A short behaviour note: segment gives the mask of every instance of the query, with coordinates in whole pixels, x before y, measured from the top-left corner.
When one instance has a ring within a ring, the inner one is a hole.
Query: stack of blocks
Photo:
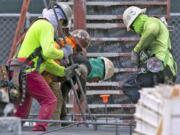
[[[134,133],[134,135],[180,135],[180,131],[178,128],[180,124],[180,85],[172,86],[163,85],[153,88],[146,88],[141,90],[141,95],[140,99],[136,105],[136,111],[134,115],[136,120],[136,127]]]

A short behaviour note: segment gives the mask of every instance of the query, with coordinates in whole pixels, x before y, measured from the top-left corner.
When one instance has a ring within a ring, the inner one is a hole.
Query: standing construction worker
[[[78,29],[80,30],[75,30],[75,32],[73,31],[72,34],[68,33],[70,34],[66,36],[65,39],[59,39],[56,42],[55,47],[60,49],[61,48],[65,46],[65,44],[68,44],[72,46],[73,50],[73,53],[75,56],[80,49],[84,54],[83,58],[84,57],[86,52],[85,48],[88,46],[90,39],[90,37],[88,33],[84,30]],[[64,98],[63,96],[66,91],[65,89],[61,89],[61,82],[62,84],[65,79],[61,78],[58,78],[57,75],[53,75],[47,71],[45,70],[43,73],[43,75],[45,79],[46,80],[53,91],[57,98],[57,105],[56,110],[51,118],[56,120],[60,119],[61,111],[63,105],[64,107]],[[67,65],[67,61],[65,60],[56,60],[57,64],[62,65],[66,63]],[[51,125],[56,125],[54,124],[53,124]],[[77,33],[75,34],[76,31]],[[63,95],[62,93],[63,90]],[[64,41],[65,40],[65,43]]]
[[[26,65],[29,67],[24,69],[27,73],[26,82],[27,92],[25,100],[22,105],[17,106],[16,116],[23,118],[27,118],[31,105],[31,101],[32,97],[38,101],[40,105],[40,110],[38,115],[38,119],[42,119],[45,120],[50,119],[55,109],[57,101],[56,97],[53,93],[51,89],[40,73],[45,69],[49,72],[57,75],[61,77],[65,76],[66,78],[70,77],[76,67],[77,66],[71,66],[66,68],[57,64],[53,59],[59,59],[66,58],[73,53],[73,49],[69,44],[60,49],[54,48],[54,39],[56,31],[57,31],[58,23],[60,23],[64,26],[68,25],[72,15],[72,11],[70,7],[65,4],[60,4],[58,3],[54,5],[55,12],[51,9],[44,9],[42,13],[43,17],[34,22],[28,30],[22,43],[17,53],[14,61],[21,64],[19,64],[21,69],[22,65]],[[47,123],[36,123],[35,128],[34,126],[33,131],[45,131],[47,127]],[[56,13],[58,20],[56,20],[55,13]]]
[[[125,82],[123,86],[123,90],[126,95],[134,102],[136,103],[138,101],[139,97],[139,90],[144,87],[152,87],[160,83],[169,84],[173,84],[175,81],[177,71],[176,70],[176,63],[171,52],[172,52],[170,37],[169,32],[167,28],[167,24],[162,21],[161,19],[153,17],[150,17],[145,14],[146,10],[147,9],[140,9],[139,7],[131,6],[124,11],[123,15],[123,19],[124,23],[127,28],[127,31],[131,30],[140,35],[140,39],[138,43],[136,45],[131,54],[131,60],[134,65],[138,66],[138,69],[140,69],[139,73],[133,75],[128,78]]]

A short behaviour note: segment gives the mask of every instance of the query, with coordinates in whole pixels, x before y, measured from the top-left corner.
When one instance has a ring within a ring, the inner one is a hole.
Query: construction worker
[[[106,80],[112,77],[114,73],[114,66],[112,62],[112,61],[107,58],[103,57],[99,57],[95,58],[91,58],[86,61],[79,63],[80,64],[78,69],[77,69],[82,75],[81,83],[82,81],[84,85],[84,93],[86,93],[86,79],[89,82],[97,82],[101,80]],[[83,96],[80,91],[78,91],[78,95],[80,100],[80,105],[82,109],[83,113],[85,113],[87,108],[86,103],[85,105],[85,100]],[[81,114],[80,110],[79,109],[77,104],[76,99],[74,99],[73,106],[74,110],[76,114]],[[76,116],[75,119],[79,121],[80,121],[82,117],[80,116]]]
[[[85,30],[79,29],[73,31],[70,36],[65,38],[66,42],[67,43],[72,45],[74,54],[73,57],[74,62],[80,64],[78,70],[81,75],[80,80],[84,90],[86,86],[86,79],[96,81],[109,78],[113,75],[114,71],[114,67],[112,62],[106,58],[102,57],[98,58],[93,58],[88,60],[86,56],[86,48],[88,47],[90,40],[90,36]],[[69,92],[71,88],[70,82],[68,81],[62,81],[61,84],[61,92],[60,89],[60,84],[55,76],[53,76],[47,72],[43,73],[45,79],[48,82],[52,89],[58,100],[57,103],[57,107],[52,118],[57,120],[58,119],[65,119],[66,113],[66,100]],[[60,42],[61,46],[64,46],[64,40],[63,40],[61,41]],[[57,49],[61,47],[56,44]],[[64,63],[58,63],[62,65]],[[80,92],[78,92],[78,93],[80,97]],[[72,79],[75,81],[75,78]]]
[[[57,98],[57,106],[55,112],[53,114],[52,119],[56,120],[59,119],[60,119],[61,109],[64,101],[61,88],[60,87],[61,84],[60,84],[64,79],[57,78],[57,76],[52,74],[45,70],[43,73],[43,75],[45,79],[46,80],[53,91]],[[58,39],[57,42],[56,40],[57,44],[55,44],[55,47],[60,49],[61,48],[66,44],[67,44],[71,45],[73,49],[73,53],[76,54],[79,49],[81,48],[83,51],[85,46],[81,46],[84,45],[88,45],[88,43],[82,43],[85,42],[89,42],[90,38],[89,34],[84,30],[76,30],[83,34],[83,37],[77,38],[78,35],[72,34],[75,32],[73,32],[64,38],[66,39]],[[56,60],[56,64],[57,63],[61,65],[67,64],[66,61],[67,60]],[[57,125],[55,124],[50,124],[53,125]],[[63,41],[65,40],[65,42]]]
[[[162,20],[158,18],[148,16],[145,14],[146,10],[147,9],[142,9],[138,7],[132,6],[126,9],[123,14],[123,20],[125,25],[127,29],[127,31],[133,31],[138,34],[140,35],[140,39],[133,50],[132,51],[131,56],[131,60],[134,65],[138,66],[139,71],[138,73],[131,76],[124,82],[123,89],[124,92],[135,104],[138,100],[140,95],[139,94],[139,90],[144,87],[152,87],[159,83],[166,84],[173,84],[175,81],[177,71],[176,70],[176,63],[171,52],[172,52],[170,37],[169,30],[168,32],[167,24]]]
[[[19,50],[16,55],[16,62],[19,62],[21,66],[24,64],[29,66],[25,70],[27,74],[26,81],[27,92],[25,100],[22,105],[17,106],[17,111],[15,115],[22,118],[27,118],[31,105],[31,101],[32,97],[38,101],[40,105],[40,110],[38,115],[38,119],[46,120],[50,119],[55,109],[57,101],[56,97],[53,93],[51,89],[40,73],[45,69],[52,74],[54,74],[61,77],[65,76],[66,78],[70,77],[76,67],[77,66],[73,66],[66,68],[57,64],[53,59],[59,59],[66,58],[73,53],[73,49],[69,44],[60,49],[54,48],[54,40],[55,34],[57,30],[58,23],[60,23],[64,26],[68,25],[72,15],[72,11],[70,7],[65,4],[60,4],[58,3],[54,5],[55,12],[51,9],[44,9],[42,15],[44,17],[39,19],[32,24],[28,30],[22,43],[20,46]],[[47,123],[38,123],[38,121],[32,130],[35,131],[45,131],[47,128]],[[58,21],[56,19],[55,14],[57,15]]]
[[[90,41],[90,37],[88,33],[83,30],[76,30],[72,32],[73,37],[75,37],[77,45],[78,43],[79,45],[80,49],[76,49],[76,55],[73,56],[73,58],[74,62],[79,64],[79,66],[78,70],[81,74],[80,79],[83,90],[86,90],[86,81],[94,81],[105,80],[113,76],[114,72],[114,66],[112,62],[108,59],[104,57],[92,58],[88,59],[86,56],[86,49],[88,46]],[[68,94],[71,89],[71,86],[69,81],[66,81],[61,84],[61,88],[64,100],[64,101],[61,111],[61,118],[62,120],[66,119],[66,113],[67,115],[66,108],[66,102]],[[79,89],[78,91],[78,95],[81,103],[81,105],[84,110],[81,111],[85,111],[86,107],[87,106],[84,106],[84,100],[82,95],[81,97],[81,93]],[[73,78],[74,82],[76,82],[76,80],[77,79]],[[75,106],[77,105],[75,101],[74,104]],[[74,110],[78,112],[80,111],[78,110]],[[77,108],[79,108],[78,107],[74,107]]]

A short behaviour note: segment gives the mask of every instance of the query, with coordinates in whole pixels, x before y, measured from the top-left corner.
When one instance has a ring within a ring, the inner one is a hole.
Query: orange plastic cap
[[[109,100],[110,95],[100,95],[101,98],[104,104],[106,104],[110,101]]]

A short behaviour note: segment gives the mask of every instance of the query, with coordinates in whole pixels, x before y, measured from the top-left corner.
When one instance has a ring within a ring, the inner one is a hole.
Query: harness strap
[[[38,56],[39,58],[37,62],[36,72],[37,70],[38,72],[41,64],[42,64],[43,60],[42,54],[41,53],[41,49],[42,51],[41,47],[39,47],[35,49],[33,53],[29,56],[28,57],[23,64],[27,64],[33,60],[34,58]]]

